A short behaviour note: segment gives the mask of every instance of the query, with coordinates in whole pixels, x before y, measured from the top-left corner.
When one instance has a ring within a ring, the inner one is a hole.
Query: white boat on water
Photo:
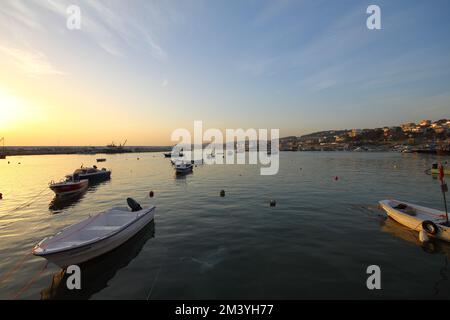
[[[194,164],[183,161],[181,161],[175,163],[174,166],[176,173],[177,174],[185,174],[193,171],[193,165]]]
[[[36,245],[31,252],[35,255],[43,257],[61,267],[77,264],[90,260],[106,253],[121,245],[131,238],[154,219],[155,206],[145,209],[132,199],[128,198],[127,201],[131,209],[123,208],[114,208],[91,217],[63,229],[53,236],[45,238]]]
[[[379,202],[382,209],[385,210],[388,216],[399,223],[411,229],[419,232],[424,231],[428,236],[450,242],[450,227],[446,225],[446,217],[445,212],[409,203],[396,200],[383,200]]]

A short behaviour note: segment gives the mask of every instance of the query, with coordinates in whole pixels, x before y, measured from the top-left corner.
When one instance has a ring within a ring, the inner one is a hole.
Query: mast
[[[4,138],[3,136],[0,140],[3,144],[2,151],[1,149],[0,155],[0,159],[5,159],[6,155],[5,148],[5,143]]]

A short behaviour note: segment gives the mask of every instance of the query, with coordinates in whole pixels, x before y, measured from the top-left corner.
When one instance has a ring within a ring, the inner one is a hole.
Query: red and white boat
[[[82,192],[87,189],[89,184],[89,180],[85,179],[80,180],[76,175],[66,175],[66,180],[56,183],[52,181],[49,185],[50,189],[55,192],[56,196],[61,196],[70,195]]]

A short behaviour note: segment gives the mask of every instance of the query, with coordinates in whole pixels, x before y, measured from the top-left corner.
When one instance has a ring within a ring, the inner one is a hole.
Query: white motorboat
[[[35,255],[43,257],[61,267],[77,264],[90,260],[106,253],[116,248],[124,243],[132,237],[154,219],[155,206],[143,210],[134,199],[128,198],[127,201],[132,210],[125,208],[114,208],[91,217],[63,229],[53,236],[45,238],[36,245],[31,252]]]
[[[384,200],[379,202],[381,208],[385,210],[388,216],[399,223],[411,229],[419,232],[423,230],[430,236],[439,239],[450,242],[450,227],[446,225],[446,217],[445,212],[409,203],[396,200]]]
[[[174,166],[175,169],[177,174],[185,174],[193,171],[193,165],[194,164],[182,161],[181,161],[175,163]]]

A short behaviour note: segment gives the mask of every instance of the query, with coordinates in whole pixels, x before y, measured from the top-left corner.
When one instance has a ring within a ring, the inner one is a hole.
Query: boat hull
[[[100,172],[84,174],[79,174],[79,178],[82,179],[86,179],[90,181],[88,182],[95,182],[102,181],[110,179],[111,175],[111,171],[103,171],[105,172]]]
[[[64,196],[76,194],[84,191],[87,189],[89,182],[88,180],[82,180],[76,183],[69,183],[65,184],[63,183],[50,185],[50,189],[59,197]]]
[[[391,218],[397,222],[415,231],[419,232],[423,230],[425,231],[422,226],[422,222],[426,220],[431,221],[436,224],[439,230],[437,234],[433,235],[428,233],[429,236],[449,242],[450,242],[450,228],[439,224],[445,221],[445,218],[443,218],[443,212],[436,210],[419,206],[405,202],[403,202],[392,200],[384,200],[379,202],[381,207],[387,214]],[[428,212],[428,216],[420,213],[416,215],[410,215],[394,208],[394,206],[401,203],[405,204],[413,208],[419,210],[423,210],[423,212]]]
[[[146,213],[124,230],[107,238],[94,243],[61,252],[46,254],[33,252],[35,255],[43,257],[49,261],[63,268],[72,265],[77,265],[90,260],[94,259],[113,250],[128,241],[154,219],[154,215],[155,207],[149,209]]]
[[[431,174],[435,175],[439,174],[439,169],[431,169]],[[450,168],[445,168],[444,171],[444,175],[450,175]]]
[[[180,174],[185,174],[189,173],[193,171],[193,166],[191,165],[188,166],[184,168],[182,168],[176,167],[175,170],[176,170],[176,174],[182,175]]]

